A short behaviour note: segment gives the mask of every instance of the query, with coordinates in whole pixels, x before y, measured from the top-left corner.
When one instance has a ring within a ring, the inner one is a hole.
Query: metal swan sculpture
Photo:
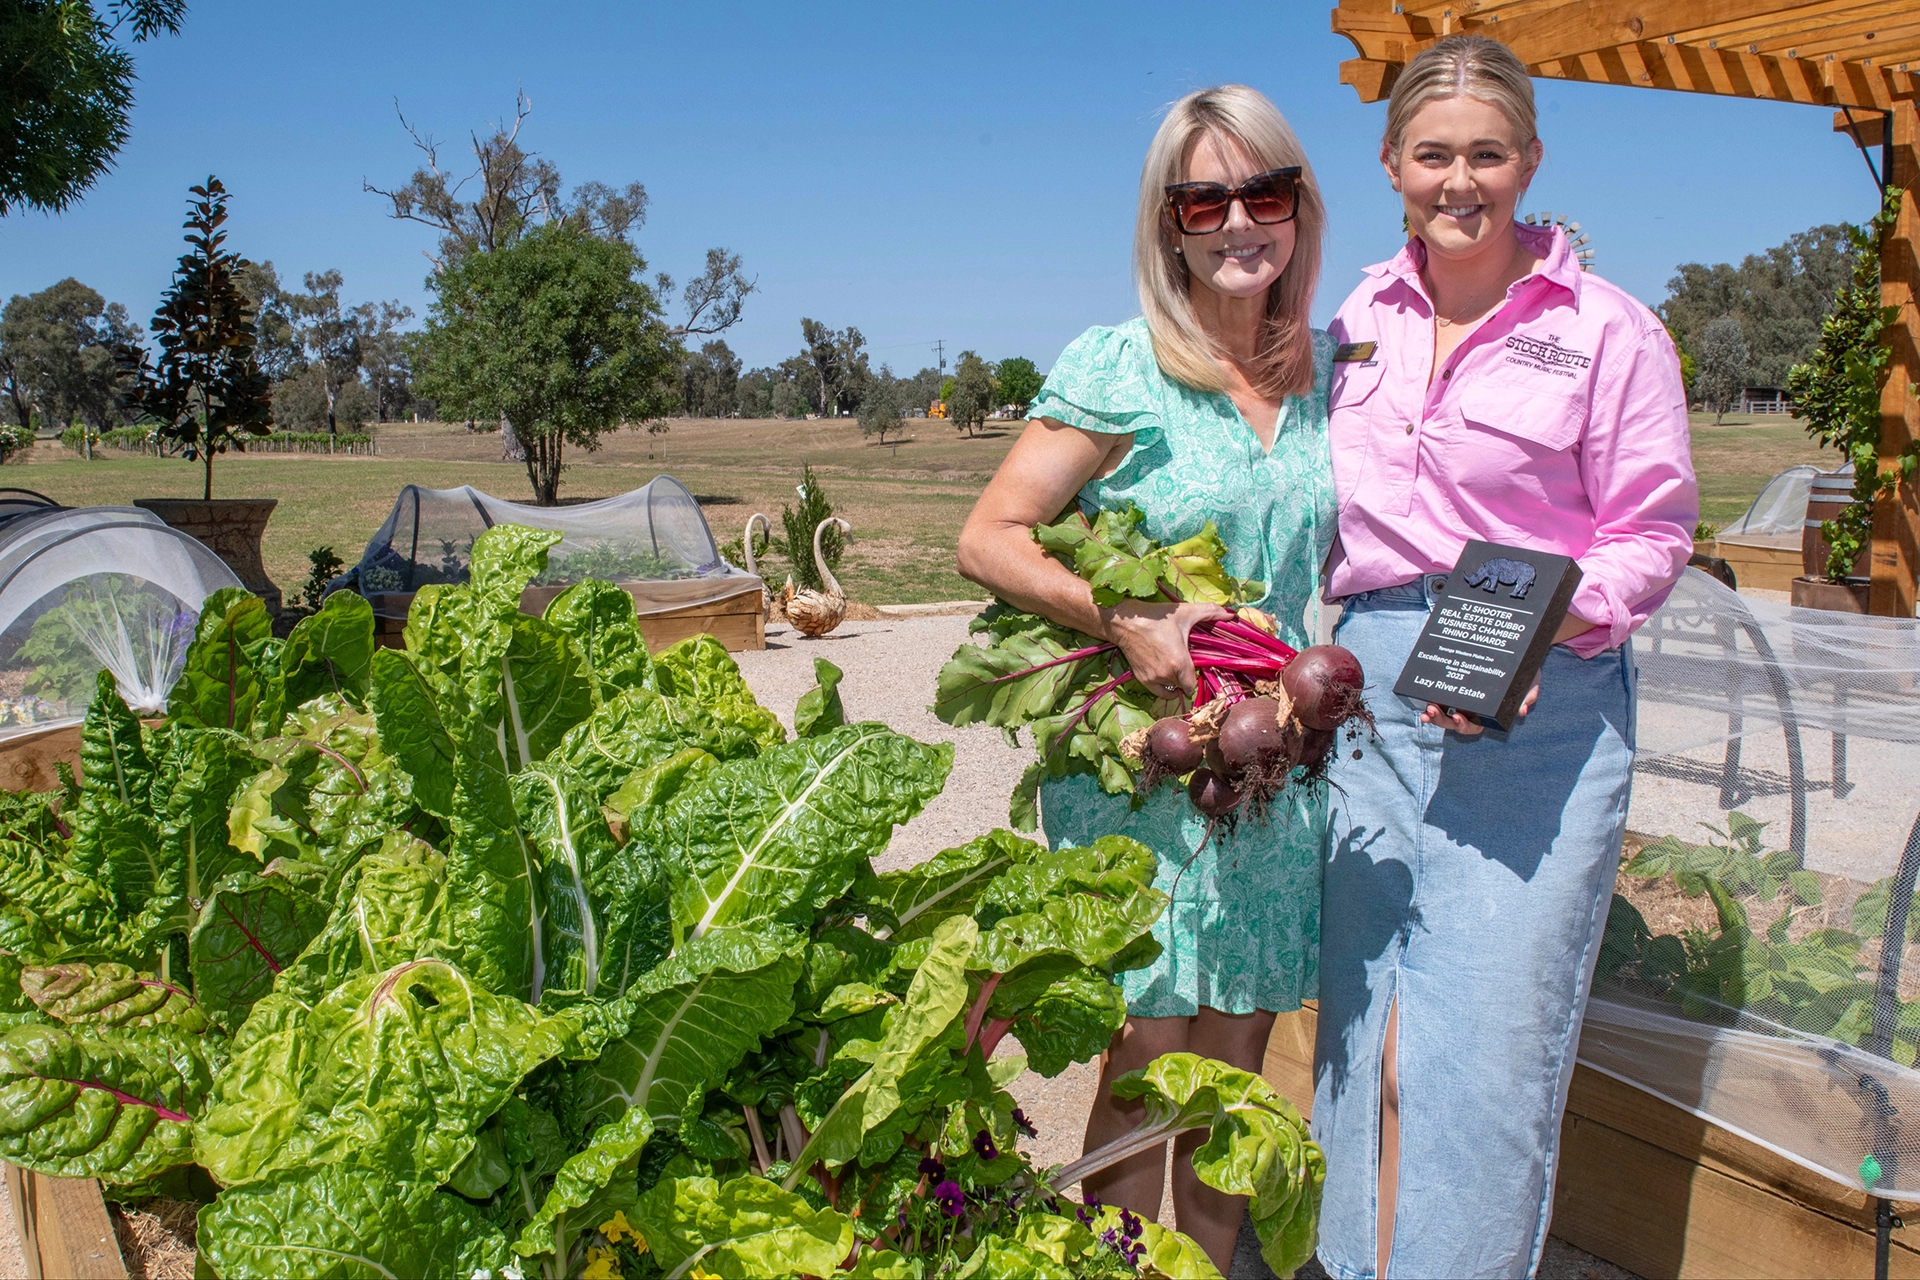
[[[787,620],[802,634],[809,637],[818,637],[832,631],[844,620],[847,609],[845,593],[827,565],[821,549],[821,537],[828,524],[836,525],[842,534],[850,532],[850,524],[838,517],[831,517],[816,526],[813,537],[814,562],[826,590],[822,592],[804,588],[792,592],[785,605]]]
[[[765,513],[755,512],[747,520],[743,536],[743,548],[747,571],[757,577],[759,573],[754,542],[754,529],[757,522],[762,527],[769,544],[771,543],[771,527],[769,518]],[[769,595],[763,579],[762,593],[762,608],[765,613],[769,606]],[[783,592],[782,601],[786,598]]]

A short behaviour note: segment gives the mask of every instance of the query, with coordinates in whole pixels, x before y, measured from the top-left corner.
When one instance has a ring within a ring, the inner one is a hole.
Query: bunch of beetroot
[[[1140,793],[1170,778],[1185,778],[1194,804],[1210,816],[1263,812],[1276,793],[1295,779],[1319,779],[1342,725],[1366,719],[1360,664],[1345,649],[1323,645],[1299,653],[1279,639],[1271,617],[1243,605],[1266,595],[1265,584],[1233,578],[1222,566],[1226,550],[1210,522],[1192,538],[1164,547],[1144,534],[1142,512],[1131,506],[1035,528],[1034,539],[1089,583],[1096,603],[1107,607],[1129,599],[1216,603],[1237,612],[1195,626],[1188,637],[1199,685],[1190,715],[1183,699],[1163,699],[1137,682],[1117,646],[997,602],[970,629],[985,642],[964,644],[941,671],[933,710],[946,724],[995,724],[1015,743],[1019,729],[1028,728],[1038,752],[1013,794],[1009,820],[1022,831],[1036,826],[1038,788],[1043,778],[1090,772],[1109,793]]]
[[[1189,799],[1202,813],[1219,819],[1244,808],[1262,814],[1275,795],[1297,777],[1308,782],[1322,778],[1342,727],[1357,735],[1359,724],[1371,721],[1361,693],[1365,677],[1355,655],[1340,646],[1319,645],[1297,653],[1242,617],[1195,628],[1189,643],[1200,685],[1192,714],[1166,716],[1126,740],[1122,748],[1142,762],[1141,787],[1148,790],[1170,778],[1186,777]]]

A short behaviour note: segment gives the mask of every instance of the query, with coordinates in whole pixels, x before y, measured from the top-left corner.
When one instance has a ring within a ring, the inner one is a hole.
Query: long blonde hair
[[[1225,391],[1229,385],[1217,362],[1225,356],[1197,321],[1189,298],[1190,272],[1183,256],[1174,252],[1179,235],[1167,210],[1164,187],[1185,180],[1184,167],[1194,143],[1205,133],[1231,140],[1251,157],[1257,171],[1299,165],[1294,254],[1279,279],[1268,291],[1266,320],[1250,381],[1263,394],[1275,397],[1309,391],[1314,377],[1309,314],[1320,270],[1325,210],[1313,173],[1299,140],[1271,100],[1245,85],[1229,84],[1193,92],[1172,105],[1152,141],[1143,166],[1134,250],[1134,272],[1157,363],[1170,378],[1201,391]]]
[[[1436,101],[1467,97],[1488,103],[1502,111],[1519,135],[1522,148],[1537,140],[1537,118],[1532,81],[1524,65],[1507,45],[1485,36],[1463,34],[1445,37],[1416,55],[1393,82],[1382,145],[1384,158],[1396,165],[1410,120],[1424,107]]]

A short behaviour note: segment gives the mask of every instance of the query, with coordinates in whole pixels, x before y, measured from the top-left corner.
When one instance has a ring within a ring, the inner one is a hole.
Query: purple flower
[[[1011,1114],[1013,1122],[1020,1132],[1029,1137],[1037,1137],[1037,1129],[1024,1115],[1021,1109],[1016,1107]]]
[[[939,1203],[944,1213],[949,1217],[958,1218],[962,1213],[964,1201],[964,1194],[956,1182],[949,1180],[938,1183],[933,1189],[933,1196]]]
[[[1124,1236],[1129,1240],[1138,1240],[1143,1232],[1143,1223],[1139,1217],[1122,1208],[1120,1212],[1121,1229]]]
[[[982,1160],[989,1161],[996,1159],[999,1153],[989,1131],[983,1129],[975,1135],[972,1142],[972,1149]]]
[[[946,1175],[946,1167],[942,1161],[932,1156],[926,1156],[919,1163],[917,1171],[922,1175],[932,1179],[937,1182],[944,1180]]]

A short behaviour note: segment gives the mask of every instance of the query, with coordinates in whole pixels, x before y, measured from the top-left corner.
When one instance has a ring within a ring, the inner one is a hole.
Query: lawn
[[[764,510],[778,526],[781,505],[795,503],[800,464],[809,463],[855,534],[839,573],[854,599],[879,604],[977,597],[980,591],[953,572],[953,542],[965,515],[1013,441],[1018,424],[994,425],[974,439],[938,420],[916,420],[898,447],[865,440],[852,420],[675,420],[661,438],[627,430],[607,438],[598,453],[576,455],[561,484],[562,498],[605,497],[637,487],[663,472],[676,476],[699,497],[721,544],[738,537],[749,513]],[[468,432],[459,424],[389,424],[378,428],[379,456],[231,455],[216,462],[215,496],[271,496],[281,500],[265,537],[268,573],[291,595],[306,580],[308,550],[327,544],[351,564],[408,482],[442,489],[468,483],[503,499],[526,500],[531,492],[522,466],[500,461],[498,435]],[[1702,518],[1718,525],[1737,517],[1772,474],[1801,461],[1832,468],[1836,457],[1811,445],[1798,422],[1785,418],[1734,419],[1715,427],[1710,415],[1695,415],[1691,444],[1702,491]],[[0,475],[0,484],[34,488],[70,505],[125,504],[138,496],[197,496],[201,473],[193,463],[110,452],[90,463],[45,441]],[[777,583],[786,568],[777,558],[762,567]]]

